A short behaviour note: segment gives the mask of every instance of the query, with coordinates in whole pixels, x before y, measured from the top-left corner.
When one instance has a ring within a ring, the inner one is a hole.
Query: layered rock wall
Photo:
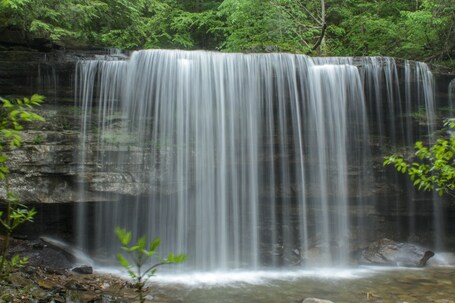
[[[9,152],[11,175],[10,181],[11,189],[19,194],[24,202],[33,203],[109,202],[113,200],[129,199],[152,192],[170,195],[174,194],[176,187],[172,184],[161,184],[161,178],[166,172],[166,163],[160,163],[160,170],[147,164],[151,150],[136,152],[121,140],[129,140],[117,135],[114,131],[112,138],[103,138],[108,147],[103,150],[112,158],[122,158],[124,161],[120,168],[117,164],[108,165],[105,170],[99,172],[97,160],[104,157],[97,148],[98,138],[89,133],[90,140],[85,148],[88,152],[83,160],[81,156],[81,134],[80,125],[81,109],[74,101],[75,82],[74,75],[76,61],[80,58],[91,57],[92,53],[65,52],[43,53],[28,51],[1,51],[0,56],[0,96],[7,98],[26,96],[36,93],[44,94],[48,100],[36,112],[45,118],[46,122],[30,126],[24,133],[24,145],[22,149]],[[374,160],[375,178],[371,179],[373,191],[354,189],[349,196],[351,207],[352,238],[356,238],[356,230],[362,230],[358,234],[366,235],[366,239],[357,239],[360,247],[373,237],[381,238],[385,237],[407,241],[411,232],[409,226],[417,226],[417,241],[428,243],[432,242],[433,228],[430,223],[433,217],[432,195],[417,195],[408,191],[409,185],[402,176],[392,174],[392,178],[387,177],[386,168],[382,167],[383,156],[378,151],[378,142],[370,142]],[[437,102],[440,107],[448,107],[448,96],[447,87],[452,77],[442,75],[437,78]],[[300,189],[298,184],[284,188],[263,189],[262,196],[276,195],[280,199],[292,198]],[[455,219],[455,210],[444,203],[443,209],[444,219],[449,222]],[[313,206],[310,211],[317,211],[317,198],[309,192],[309,204]],[[172,153],[172,147],[157,146],[155,152]],[[445,231],[446,235],[455,234],[455,226],[446,223]],[[352,167],[350,171],[354,177],[360,168]],[[73,215],[65,215],[62,220],[66,220]],[[5,189],[3,185],[0,192],[4,196]],[[399,202],[413,200],[412,204]],[[448,241],[449,244],[455,246],[455,241]]]

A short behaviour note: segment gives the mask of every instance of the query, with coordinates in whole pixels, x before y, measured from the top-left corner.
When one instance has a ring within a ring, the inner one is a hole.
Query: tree
[[[407,0],[389,1],[385,0],[371,1],[358,1],[350,0],[337,2],[328,0],[327,24],[328,22],[327,35],[329,54],[337,55],[362,56],[391,56],[429,62],[439,62],[453,68],[455,64],[454,58],[455,54],[455,5],[453,1],[437,0],[425,0],[419,1]]]
[[[228,51],[253,51],[258,52],[283,51],[309,54],[318,49],[324,44],[324,37],[327,26],[325,18],[325,1],[283,0],[268,0],[264,1],[254,0],[226,0],[219,6],[219,14],[225,19],[225,26],[224,30],[226,39],[221,48]]]
[[[420,190],[429,191],[435,190],[441,196],[444,194],[455,198],[455,134],[450,133],[449,138],[439,137],[431,147],[427,147],[420,141],[416,142],[414,149],[416,158],[415,161],[406,160],[403,156],[396,155],[396,154],[385,157],[384,165],[394,165],[397,170],[402,173],[407,174],[413,182],[413,185]],[[451,119],[446,121],[444,125],[450,129],[455,128],[455,119]],[[455,203],[455,200],[451,201]]]
[[[455,2],[444,0],[379,0],[375,1],[357,0],[201,0],[194,1],[174,0],[0,0],[0,30],[18,30],[26,41],[47,40],[65,46],[77,46],[90,45],[128,49],[150,48],[215,49],[226,51],[259,52],[281,51],[308,54],[344,56],[392,56],[409,59],[440,63],[455,69]]]
[[[272,0],[273,5],[279,13],[280,22],[285,24],[284,29],[286,32],[292,34],[285,37],[288,42],[297,38],[295,48],[299,49],[298,45],[305,46],[302,48],[300,47],[303,52],[308,53],[325,48],[325,33],[327,28],[326,15],[326,7],[325,0],[317,1],[289,0]]]
[[[218,9],[218,15],[223,21],[224,25],[222,29],[225,38],[220,47],[222,50],[234,52],[243,51],[264,51],[270,46],[276,46],[274,39],[276,26],[273,25],[274,20],[272,11],[270,5],[270,1],[250,0],[224,0]]]
[[[4,99],[0,97],[0,101],[3,105],[0,109],[0,179],[6,191],[6,196],[1,199],[3,205],[4,211],[0,211],[0,221],[5,231],[5,235],[0,253],[0,276],[4,277],[9,273],[10,269],[23,264],[26,260],[18,257],[14,257],[8,262],[7,257],[10,237],[13,231],[21,224],[27,221],[33,221],[33,218],[36,213],[35,209],[29,209],[20,203],[17,195],[9,190],[9,171],[7,165],[8,158],[5,152],[10,149],[20,147],[22,143],[21,131],[23,131],[23,122],[40,121],[45,121],[42,117],[30,111],[34,106],[38,106],[43,102],[44,97],[38,95],[34,95],[30,98],[18,99],[11,101]]]
[[[68,46],[93,45],[97,45],[101,47],[116,47],[126,49],[149,48],[190,48],[194,45],[192,32],[209,22],[207,15],[202,16],[199,12],[194,12],[183,11],[183,0],[68,0],[64,1],[54,0],[1,0],[0,5],[0,28],[20,31],[27,42],[31,42],[35,39],[46,39],[52,42]],[[214,17],[213,13],[210,18]]]
[[[400,50],[403,57],[413,56],[413,57],[427,62],[442,61],[453,61],[449,63],[455,66],[454,58],[455,54],[455,2],[442,0],[422,0],[415,11],[402,11],[401,16],[406,38]]]
[[[49,41],[61,43],[75,43],[80,44],[88,40],[92,33],[89,26],[93,20],[99,18],[103,10],[103,4],[101,1],[73,0],[64,1],[54,0],[2,0],[0,3],[0,28],[5,28],[16,29],[20,31],[26,41],[30,42],[34,39],[48,39]]]

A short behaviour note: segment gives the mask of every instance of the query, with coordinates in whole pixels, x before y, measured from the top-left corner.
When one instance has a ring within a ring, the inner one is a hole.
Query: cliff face
[[[12,97],[28,96],[34,93],[45,95],[48,101],[36,112],[45,118],[46,122],[32,125],[24,133],[24,147],[8,154],[11,168],[11,189],[19,194],[24,203],[55,203],[120,201],[152,193],[171,195],[176,193],[176,184],[165,184],[161,182],[166,172],[167,163],[160,163],[155,167],[150,167],[148,159],[152,150],[135,151],[127,141],[132,138],[124,138],[114,131],[111,138],[98,138],[92,133],[87,134],[89,138],[85,146],[81,146],[81,120],[82,109],[74,101],[75,87],[75,65],[78,59],[93,56],[91,52],[65,52],[43,53],[28,51],[0,51],[0,96],[7,98]],[[409,188],[404,179],[394,177],[390,179],[384,178],[383,155],[377,153],[379,142],[371,141],[371,147],[376,178],[370,180],[374,193],[356,188],[352,193],[348,193],[351,205],[352,222],[364,222],[352,227],[353,239],[357,229],[368,238],[387,237],[398,239],[407,237],[409,222],[413,221],[423,242],[432,242],[431,223],[434,214],[430,195],[419,195],[414,198],[414,205],[399,202],[410,199],[410,193],[403,189]],[[262,189],[261,195],[265,197],[272,194],[284,199],[291,197],[301,190],[298,184],[283,188]],[[442,107],[447,106],[449,76],[438,76],[436,83],[438,104]],[[117,164],[107,165],[105,170],[99,170],[99,164],[95,159],[99,158],[101,152],[98,148],[99,139],[104,140],[105,144],[102,152],[111,158],[123,159],[121,167]],[[448,222],[455,219],[454,209],[445,205],[443,211]],[[166,154],[173,152],[172,147],[162,145],[155,147],[154,153]],[[317,197],[309,197],[309,204],[313,212],[317,207]],[[446,234],[455,234],[454,227],[449,224],[446,228]],[[359,171],[359,167],[351,167],[352,179]],[[374,195],[377,199],[364,199],[367,203],[359,206],[360,200]],[[60,219],[67,220],[73,216],[71,212]],[[4,187],[0,187],[0,194],[4,195]],[[80,152],[83,147],[86,151],[85,156]],[[114,123],[117,118],[114,113],[112,117]],[[365,229],[364,223],[368,223],[370,227]],[[367,239],[358,239],[359,244]],[[93,118],[93,126],[98,122]]]
[[[123,172],[102,174],[93,172],[92,168],[97,166],[90,155],[98,152],[93,144],[86,146],[89,155],[81,165],[80,126],[81,110],[75,102],[75,82],[74,78],[76,61],[81,58],[93,57],[95,52],[86,51],[82,52],[73,51],[69,52],[59,51],[48,53],[43,53],[27,50],[17,50],[15,51],[0,51],[0,95],[5,98],[25,97],[37,93],[46,96],[46,101],[42,107],[36,108],[36,112],[45,118],[47,122],[28,125],[23,134],[24,140],[23,148],[8,152],[10,171],[11,171],[10,182],[11,189],[18,194],[25,203],[62,203],[83,201],[102,201],[110,199],[106,192],[137,195],[144,192],[144,184],[136,177],[132,178],[132,173],[139,175],[144,171],[128,168],[137,166],[134,159],[130,159]],[[109,152],[116,153],[122,153],[121,141],[114,144]],[[4,194],[5,189],[1,186],[0,193]],[[96,144],[97,138],[92,139]],[[82,175],[77,172],[84,171]]]

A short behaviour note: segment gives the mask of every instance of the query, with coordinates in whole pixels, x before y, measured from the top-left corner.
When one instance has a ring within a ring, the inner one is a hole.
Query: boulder
[[[28,257],[28,265],[34,267],[40,267],[63,271],[72,267],[73,265],[73,261],[71,257],[59,250],[55,249],[44,242],[40,240],[36,240],[32,241],[17,241],[19,243],[11,247],[8,252],[8,256],[11,257],[15,255],[19,255],[21,257]]]
[[[333,303],[332,301],[326,300],[315,298],[307,298],[302,300],[298,303]]]
[[[17,255],[28,258],[28,267],[40,267],[46,269],[48,273],[62,274],[75,267],[75,264],[90,264],[90,259],[77,250],[71,247],[70,245],[60,241],[46,237],[41,237],[40,239],[27,241],[14,239],[11,242],[10,248],[8,251],[8,258]],[[78,266],[78,269],[72,271],[85,274],[89,274],[93,273],[93,268],[88,265]]]
[[[360,254],[359,263],[367,265],[381,265],[396,266],[419,267],[424,267],[429,259],[434,256],[434,252],[414,244],[396,242],[389,239],[385,238],[380,240],[373,242],[365,249]]]

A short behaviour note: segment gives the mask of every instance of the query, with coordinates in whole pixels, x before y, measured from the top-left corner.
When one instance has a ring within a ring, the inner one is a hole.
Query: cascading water
[[[453,79],[449,84],[448,88],[448,92],[449,108],[451,115],[452,113],[452,116],[455,111],[455,79]]]
[[[125,227],[138,235],[146,233],[151,237],[162,237],[162,251],[184,252],[191,256],[185,266],[199,270],[256,269],[260,267],[296,264],[333,266],[348,264],[350,253],[373,236],[362,231],[367,224],[369,208],[376,203],[373,168],[372,141],[374,136],[380,149],[391,144],[412,144],[415,136],[410,116],[421,106],[425,109],[428,125],[432,125],[433,103],[431,74],[425,65],[405,63],[405,75],[399,75],[394,60],[387,58],[366,58],[361,60],[346,58],[311,58],[299,55],[281,54],[231,54],[158,50],[134,52],[128,61],[91,60],[78,62],[77,79],[78,101],[82,107],[82,135],[79,173],[80,177],[81,201],[90,201],[87,191],[105,196],[106,203],[98,203],[94,214],[89,215],[84,202],[79,207],[79,245],[99,255],[115,251],[118,245],[113,232],[115,226]],[[412,84],[401,91],[398,81],[401,77]],[[418,132],[431,133],[429,128],[417,128]],[[90,180],[106,180],[97,183],[90,188]],[[408,233],[413,233],[414,224],[411,219]]]

